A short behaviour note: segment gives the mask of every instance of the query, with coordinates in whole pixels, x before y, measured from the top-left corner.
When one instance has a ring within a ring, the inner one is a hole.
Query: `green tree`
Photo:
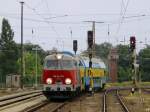
[[[24,84],[33,84],[35,82],[36,74],[36,65],[35,61],[36,63],[36,58],[35,53],[31,52],[26,52],[28,51],[24,52],[24,68],[25,72],[24,77]],[[41,65],[41,59],[39,55],[37,55],[37,74],[38,80],[40,78],[42,73],[42,69],[43,65]],[[21,58],[20,60],[19,58],[18,63],[20,65]]]
[[[37,47],[38,48],[41,50],[38,50],[38,57],[39,55],[41,66],[43,63],[43,61],[46,55],[47,55],[46,52],[42,49],[43,48],[38,45],[35,45],[31,43],[28,43],[24,44],[24,49],[27,53],[28,52],[35,54],[35,50],[34,52],[32,49]]]
[[[30,74],[34,75],[35,75],[36,62],[35,64],[36,59],[35,52],[34,54],[32,53],[26,52],[24,56],[25,62],[25,71],[26,69],[25,74],[32,75]],[[40,75],[41,75],[42,71],[42,66],[40,62],[41,62],[41,59],[39,55],[37,55],[37,74]]]
[[[150,81],[150,46],[147,46],[147,47],[141,50],[140,49],[139,56],[139,62],[140,66],[141,78],[143,81]]]
[[[35,82],[36,70],[36,51],[32,49],[37,47],[42,50],[38,50],[37,53],[37,70],[38,80],[40,83],[40,78],[42,73],[43,63],[44,58],[46,54],[44,50],[38,45],[35,45],[31,43],[26,43],[28,44],[24,44],[24,71],[25,69],[24,78],[24,84],[33,84]],[[18,63],[20,65],[21,58],[20,60],[19,58]]]
[[[108,57],[109,52],[112,47],[112,44],[106,42],[98,45],[97,43],[95,47],[96,51],[96,56],[98,56],[103,59],[106,60]]]
[[[112,44],[105,42],[101,44],[95,44],[95,53],[97,57],[99,57],[104,60],[107,60],[108,55],[111,48],[112,48]],[[81,54],[85,54],[83,55],[88,56],[88,50],[83,51]]]
[[[121,81],[126,81],[131,80],[131,76],[132,78],[131,73],[131,63],[130,62],[131,58],[131,54],[129,50],[129,46],[127,45],[119,45],[115,47],[117,48],[119,57],[118,62],[118,80]]]
[[[2,24],[2,31],[0,41],[0,51],[1,49],[0,58],[0,69],[2,70],[0,70],[3,75],[4,78],[7,74],[13,73],[17,73],[18,69],[17,61],[19,56],[19,52],[16,44],[13,40],[14,34],[13,30],[12,30],[10,25],[8,21],[9,20],[3,19]]]

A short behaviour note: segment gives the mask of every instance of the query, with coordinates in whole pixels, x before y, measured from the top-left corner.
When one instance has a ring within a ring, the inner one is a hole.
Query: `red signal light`
[[[131,38],[130,36],[130,49],[133,51],[135,49],[136,43],[136,39],[133,35]]]

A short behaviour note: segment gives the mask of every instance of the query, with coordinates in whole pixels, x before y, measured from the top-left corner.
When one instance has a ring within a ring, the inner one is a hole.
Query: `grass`
[[[132,81],[128,81],[130,82],[126,82],[116,83],[108,83],[106,84],[105,89],[107,89],[113,87],[133,87],[134,86]],[[150,82],[141,82],[140,84],[142,87],[149,86],[150,86]]]

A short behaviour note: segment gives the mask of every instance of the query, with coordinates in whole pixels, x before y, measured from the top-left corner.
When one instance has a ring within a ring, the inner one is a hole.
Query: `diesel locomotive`
[[[68,98],[76,96],[87,89],[86,87],[90,85],[95,90],[101,88],[102,88],[106,81],[105,68],[104,63],[99,59],[93,59],[93,63],[91,71],[91,72],[89,75],[88,58],[80,56],[75,55],[69,52],[54,52],[45,57],[44,61],[43,74],[42,79],[43,77],[43,93],[48,99],[55,98]]]

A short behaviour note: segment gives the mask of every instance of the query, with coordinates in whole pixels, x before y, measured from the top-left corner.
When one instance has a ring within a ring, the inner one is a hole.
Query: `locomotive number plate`
[[[52,77],[58,78],[65,77],[62,75],[55,75]]]

